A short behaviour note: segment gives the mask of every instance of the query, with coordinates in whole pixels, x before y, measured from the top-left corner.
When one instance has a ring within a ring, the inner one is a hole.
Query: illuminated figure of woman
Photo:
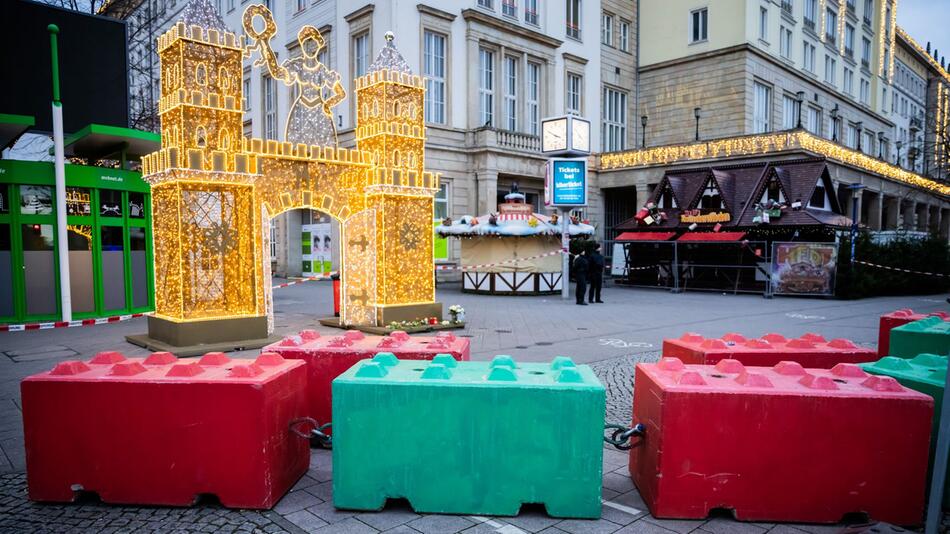
[[[346,97],[338,72],[331,70],[319,61],[318,55],[326,45],[324,37],[315,27],[307,25],[300,29],[297,38],[303,56],[288,59],[279,65],[269,42],[277,30],[270,11],[264,5],[254,5],[245,10],[243,23],[245,31],[254,43],[247,48],[249,52],[256,48],[261,52],[261,57],[254,65],[266,64],[272,78],[280,80],[289,86],[296,85],[296,97],[291,106],[286,125],[284,142],[323,146],[337,146],[337,141],[332,109]],[[254,28],[253,23],[256,16],[264,18],[265,27],[260,32]]]

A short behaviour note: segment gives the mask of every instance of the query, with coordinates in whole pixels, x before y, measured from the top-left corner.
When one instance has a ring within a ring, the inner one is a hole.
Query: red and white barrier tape
[[[336,272],[328,272],[321,275],[303,278],[273,286],[272,285],[272,289],[277,289],[286,287],[310,281],[330,279],[332,275],[337,274]]]
[[[477,270],[506,264],[532,260],[562,254],[564,250],[558,250],[542,254],[528,257],[516,258],[499,262],[466,266],[446,265],[436,265],[435,269],[440,271],[447,270],[459,270],[466,271]]]
[[[0,332],[10,332],[34,330],[42,330],[58,328],[65,328],[89,326],[125,321],[134,318],[150,315],[151,311],[147,313],[138,313],[100,318],[69,321],[61,321],[21,324],[4,324],[0,325]]]
[[[946,277],[950,275],[946,274],[930,272],[918,271],[881,265],[857,260],[854,262],[862,265],[900,272],[911,274],[915,274],[929,276]]]

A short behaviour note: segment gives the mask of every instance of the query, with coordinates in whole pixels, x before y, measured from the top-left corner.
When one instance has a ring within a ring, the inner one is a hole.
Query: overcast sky
[[[950,0],[898,0],[898,25],[905,29],[922,47],[926,47],[928,40],[939,51],[940,55],[950,59],[950,31],[948,31],[948,21],[950,21]]]

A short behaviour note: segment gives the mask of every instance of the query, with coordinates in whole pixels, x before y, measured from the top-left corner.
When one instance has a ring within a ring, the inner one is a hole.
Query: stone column
[[[868,219],[867,223],[869,228],[873,231],[879,231],[882,229],[883,201],[883,194],[879,192],[872,192],[871,194],[876,195],[870,200],[870,204],[868,212]]]
[[[494,170],[482,170],[477,172],[477,181],[476,185],[477,189],[478,204],[475,216],[477,216],[496,211],[497,205],[498,172]]]
[[[888,197],[883,200],[888,209],[887,215],[883,228],[885,230],[897,230],[900,220],[900,214],[901,204],[898,198]]]
[[[950,209],[946,208],[940,210],[941,215],[940,220],[940,235],[945,238],[950,238]]]
[[[467,70],[467,83],[465,88],[468,114],[468,129],[474,129],[482,126],[481,118],[479,114],[479,96],[478,92],[479,84],[479,46],[478,39],[469,33],[466,40],[467,54],[468,61]],[[496,83],[498,79],[496,75],[495,79]]]
[[[635,185],[636,189],[636,197],[637,209],[645,205],[649,199],[651,194],[651,191],[648,184],[642,183],[638,183]]]

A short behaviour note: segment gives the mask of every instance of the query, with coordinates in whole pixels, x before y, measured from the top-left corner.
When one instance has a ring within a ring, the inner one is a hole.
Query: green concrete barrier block
[[[934,354],[944,356],[950,354],[950,322],[946,321],[939,317],[927,317],[927,318],[900,326],[891,330],[890,339],[889,355],[904,358],[912,358],[920,354]]]
[[[941,414],[941,409],[948,366],[948,357],[931,354],[921,354],[911,359],[907,359],[891,356],[886,357],[876,362],[861,364],[862,368],[868,373],[893,377],[904,386],[926,394],[934,398],[934,415],[931,439],[930,464],[932,470],[937,437],[937,432]],[[950,468],[948,474],[944,491],[944,508],[950,508]],[[930,477],[928,473],[928,482]]]
[[[523,503],[543,504],[552,517],[591,518],[600,517],[605,390],[588,365],[576,365],[569,359],[560,357],[550,364],[516,362],[509,356],[498,356],[491,362],[457,362],[438,357],[431,362],[412,360],[361,361],[333,381],[333,498],[336,508],[359,510],[381,510],[389,498],[406,498],[416,512],[511,516],[518,514]]]

